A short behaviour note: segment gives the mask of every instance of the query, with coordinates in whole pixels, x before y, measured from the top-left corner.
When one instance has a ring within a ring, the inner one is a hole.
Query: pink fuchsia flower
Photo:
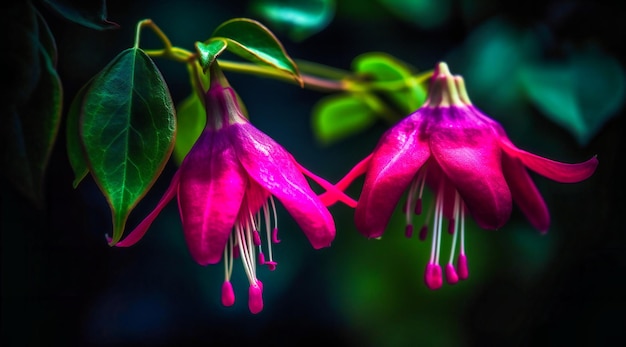
[[[272,251],[272,244],[278,243],[275,198],[281,202],[303,231],[314,248],[319,249],[330,245],[335,236],[334,220],[327,208],[308,184],[305,174],[331,191],[334,187],[329,183],[312,174],[297,163],[290,153],[268,136],[257,129],[243,116],[234,93],[216,63],[211,70],[211,86],[205,95],[207,118],[205,129],[181,164],[174,176],[169,187],[153,211],[124,239],[114,246],[128,247],[140,240],[159,213],[174,196],[178,196],[178,204],[185,239],[192,258],[201,265],[216,264],[223,259],[225,267],[225,280],[222,287],[222,303],[227,306],[233,305],[235,298],[230,280],[233,267],[233,258],[239,257],[249,281],[249,308],[252,313],[258,313],[263,309],[262,293],[263,285],[257,277],[257,264],[266,264],[272,271],[276,266]],[[267,246],[267,254],[262,250]]]
[[[407,191],[407,198],[404,210],[407,225],[405,232],[408,238],[413,234],[412,214],[422,214],[422,196],[425,185],[434,192],[434,203],[418,236],[424,241],[430,227],[432,234],[432,244],[430,258],[424,274],[426,285],[431,289],[441,288],[443,277],[440,261],[440,247],[445,218],[448,231],[452,236],[452,248],[445,269],[446,281],[451,284],[468,277],[469,273],[464,241],[464,218],[469,214],[481,228],[494,230],[502,227],[510,217],[513,200],[533,226],[541,232],[547,232],[550,222],[549,212],[543,199],[528,173],[527,169],[558,182],[567,183],[578,182],[592,176],[598,163],[596,156],[582,163],[570,164],[553,161],[522,150],[511,143],[501,125],[478,110],[469,100],[462,77],[451,75],[444,62],[438,64],[432,77],[428,98],[423,106],[388,130],[382,137],[373,152],[353,168],[335,187],[343,191],[357,177],[365,173],[364,185],[355,210],[356,227],[365,237],[376,238],[382,235],[401,196]],[[328,206],[336,200],[328,194],[322,198]],[[456,266],[454,258],[459,237],[460,241]]]

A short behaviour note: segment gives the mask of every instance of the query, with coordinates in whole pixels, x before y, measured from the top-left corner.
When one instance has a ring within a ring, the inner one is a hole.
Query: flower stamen
[[[442,285],[442,270],[439,264],[441,237],[442,222],[444,205],[443,202],[443,186],[440,186],[436,195],[433,235],[430,259],[425,271],[424,277],[427,287],[432,290],[439,289]]]

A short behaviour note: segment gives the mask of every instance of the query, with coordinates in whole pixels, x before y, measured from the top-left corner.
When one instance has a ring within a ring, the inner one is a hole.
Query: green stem
[[[432,70],[415,75],[411,79],[392,81],[366,81],[360,80],[351,72],[307,61],[298,61],[298,66],[304,71],[300,75],[303,82],[303,87],[325,92],[340,91],[358,92],[375,91],[393,91],[405,89],[414,84],[423,82],[432,75]],[[191,67],[197,74],[200,70],[196,69],[197,55],[185,49],[173,46],[168,38],[160,28],[150,18],[138,22],[134,47],[139,48],[141,30],[146,27],[150,29],[157,35],[164,45],[164,49],[145,50],[145,53],[152,57],[165,58],[188,64],[195,64]],[[220,59],[219,63],[223,70],[256,75],[277,79],[289,83],[300,85],[300,81],[294,79],[292,75],[281,71],[269,66],[264,66],[251,63],[230,61]]]

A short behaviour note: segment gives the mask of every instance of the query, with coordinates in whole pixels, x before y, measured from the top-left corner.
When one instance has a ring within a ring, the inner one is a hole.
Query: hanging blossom
[[[358,230],[368,238],[378,238],[382,235],[401,196],[407,192],[404,210],[406,217],[406,237],[413,235],[413,216],[422,214],[422,198],[425,185],[433,191],[434,201],[419,232],[419,238],[425,240],[430,230],[433,236],[430,257],[423,277],[428,288],[435,289],[442,287],[444,275],[440,264],[442,239],[445,219],[448,233],[452,235],[451,249],[445,269],[446,282],[453,284],[469,277],[469,271],[464,239],[464,219],[469,214],[481,228],[493,230],[502,227],[510,217],[513,200],[533,226],[543,233],[547,232],[550,222],[549,212],[543,199],[528,173],[527,168],[556,182],[567,183],[579,182],[591,176],[599,163],[595,156],[583,163],[569,164],[553,161],[519,149],[508,138],[500,124],[485,115],[470,103],[462,76],[452,76],[445,62],[437,65],[432,77],[428,98],[423,106],[388,130],[382,137],[373,152],[354,167],[335,187],[343,191],[356,177],[365,174],[363,188],[355,209],[355,223]],[[329,194],[322,197],[326,205],[334,204],[335,198]]]
[[[222,286],[222,302],[226,307],[235,303],[234,291],[230,281],[235,257],[240,259],[250,284],[248,306],[252,313],[259,313],[263,307],[262,295],[263,285],[257,277],[257,264],[268,266],[271,271],[277,266],[271,246],[279,242],[277,234],[278,230],[275,198],[280,201],[295,220],[315,249],[328,247],[335,236],[335,223],[328,209],[308,184],[305,175],[329,190],[331,195],[340,200],[349,199],[328,182],[314,175],[296,162],[292,155],[268,136],[257,129],[243,116],[234,92],[215,62],[211,68],[211,85],[205,95],[207,122],[203,132],[181,164],[174,176],[169,187],[153,211],[123,240],[114,245],[120,247],[128,247],[140,240],[160,212],[174,196],[178,196],[178,205],[185,239],[192,258],[201,265],[216,264],[223,259],[225,270],[225,279]]]

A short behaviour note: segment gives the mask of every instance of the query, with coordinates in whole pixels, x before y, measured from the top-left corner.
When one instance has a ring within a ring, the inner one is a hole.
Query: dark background
[[[109,248],[103,235],[110,230],[110,212],[101,193],[89,177],[73,190],[73,174],[65,153],[64,122],[47,171],[45,209],[38,210],[4,182],[2,186],[2,346],[183,346],[335,344],[349,346],[442,346],[615,345],[626,339],[626,268],[623,217],[625,207],[624,166],[620,160],[625,152],[624,109],[621,105],[584,144],[538,109],[517,99],[498,99],[498,91],[513,79],[512,75],[486,88],[471,66],[485,47],[466,43],[478,29],[496,20],[510,27],[539,32],[540,60],[557,61],[579,46],[591,43],[624,66],[625,12],[619,1],[531,1],[502,3],[494,0],[442,1],[446,15],[435,24],[406,20],[378,1],[338,1],[333,21],[323,30],[299,43],[276,31],[291,56],[348,70],[355,56],[370,51],[384,51],[424,71],[440,61],[447,60],[453,73],[465,74],[473,103],[503,124],[513,142],[522,148],[559,161],[581,162],[596,154],[600,163],[595,175],[583,182],[567,186],[533,175],[548,204],[553,222],[547,236],[533,231],[517,210],[502,231],[482,231],[468,222],[468,251],[472,275],[468,281],[431,292],[420,281],[429,246],[404,239],[400,217],[381,241],[363,239],[353,227],[352,210],[340,204],[331,207],[339,231],[331,248],[313,251],[289,215],[280,210],[281,242],[275,249],[279,264],[275,272],[259,270],[265,286],[265,309],[258,316],[247,312],[247,287],[242,268],[235,264],[235,289],[238,300],[234,307],[225,308],[219,303],[223,266],[202,267],[193,262],[184,244],[175,202],[168,205],[140,243],[128,249]],[[108,18],[121,26],[119,30],[99,32],[64,20],[45,8],[40,8],[55,35],[59,51],[59,73],[63,82],[66,106],[81,86],[124,49],[132,46],[136,21],[151,17],[177,46],[192,49],[194,41],[206,40],[217,25],[233,17],[255,17],[245,1],[185,1],[108,1]],[[381,122],[368,130],[327,147],[317,143],[310,129],[310,110],[324,94],[269,79],[227,72],[227,76],[246,104],[253,123],[288,149],[305,166],[334,183],[371,150],[388,125]],[[157,59],[176,103],[190,93],[184,65]],[[170,162],[153,189],[130,216],[129,224],[136,224],[153,208],[177,167]],[[349,192],[357,197],[358,186]],[[504,62],[494,58],[494,67]],[[145,33],[147,46],[153,41]]]

